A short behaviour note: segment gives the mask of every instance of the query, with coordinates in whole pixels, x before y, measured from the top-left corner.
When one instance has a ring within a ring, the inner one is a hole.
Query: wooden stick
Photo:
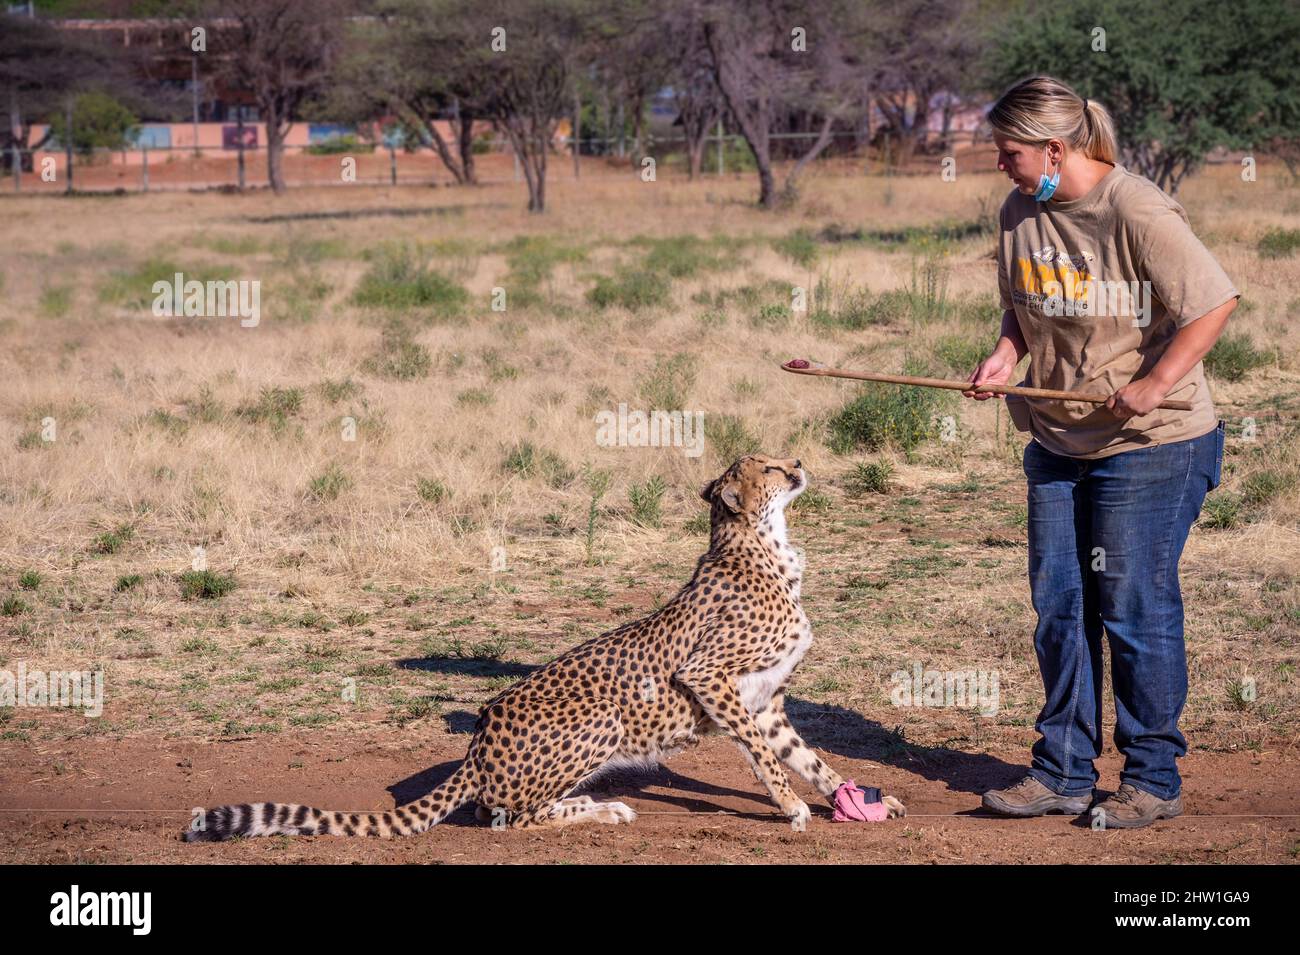
[[[968,382],[911,376],[869,372],[861,372],[830,368],[809,361],[806,367],[792,367],[790,363],[783,364],[781,369],[795,374],[874,381],[961,391],[971,391],[994,394],[1008,394],[1040,399],[1078,401],[1103,405],[1111,396],[1105,395],[1006,385],[984,384],[977,387]],[[1156,407],[1163,409],[1186,411],[1192,410],[1192,402],[1166,399]]]

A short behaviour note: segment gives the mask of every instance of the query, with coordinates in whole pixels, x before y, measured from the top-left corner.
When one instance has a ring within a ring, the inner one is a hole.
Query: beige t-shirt
[[[1041,203],[1015,189],[1002,206],[998,266],[1002,309],[1014,309],[1031,359],[1023,385],[1108,395],[1150,371],[1177,330],[1239,295],[1231,280],[1192,231],[1183,207],[1147,179],[1116,165],[1085,196],[1072,200]],[[1202,366],[1199,362],[1168,393],[1167,399],[1192,401],[1192,411],[1157,410],[1125,420],[1098,404],[1007,397],[1008,409],[1016,425],[1053,453],[1087,459],[1202,436],[1217,427],[1217,418]]]

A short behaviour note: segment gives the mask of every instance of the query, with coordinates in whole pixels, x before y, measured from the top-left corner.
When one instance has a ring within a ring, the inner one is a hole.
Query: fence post
[[[73,150],[72,146],[73,136],[72,107],[72,101],[69,97],[65,105],[65,146],[66,178],[65,192],[71,194],[73,190]]]
[[[580,95],[575,83],[573,102],[573,117],[572,140],[574,172],[575,182],[580,178],[580,148],[581,114]]]
[[[13,184],[14,192],[17,193],[21,191],[21,162],[22,154],[15,139],[11,144],[11,152],[13,167]]]
[[[719,118],[717,128],[717,136],[718,140],[717,151],[718,173],[720,177],[724,174],[724,151],[723,128],[723,123],[721,118]]]
[[[238,189],[242,192],[245,188],[245,163],[243,109],[242,105],[237,105],[237,144],[238,154],[237,159],[238,181]]]
[[[146,145],[142,150],[142,185],[144,193],[149,191],[149,170],[148,159],[149,153]]]
[[[398,181],[397,170],[397,164],[395,148],[393,145],[389,145],[390,161],[390,175],[391,185],[396,186]]]

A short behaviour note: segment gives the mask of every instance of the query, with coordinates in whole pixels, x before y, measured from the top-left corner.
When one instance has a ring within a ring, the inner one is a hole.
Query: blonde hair
[[[1115,163],[1117,151],[1115,132],[1109,112],[1100,103],[1082,98],[1066,84],[1049,76],[1034,76],[1018,81],[1005,91],[989,111],[988,118],[993,131],[1015,141],[1040,147],[1055,138],[1089,158],[1109,163]]]

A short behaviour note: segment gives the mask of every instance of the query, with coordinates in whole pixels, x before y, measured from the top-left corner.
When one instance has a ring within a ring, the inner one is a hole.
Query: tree
[[[666,35],[670,60],[674,64],[669,77],[686,146],[689,178],[693,180],[699,176],[708,135],[725,112],[725,102],[714,78],[709,51],[698,9],[692,4],[684,3],[669,11],[662,32]]]
[[[64,112],[56,112],[51,116],[50,131],[60,142],[69,143],[82,157],[89,157],[98,149],[119,149],[127,144],[129,132],[139,120],[126,106],[107,94],[98,91],[80,94],[72,100],[71,111],[72,131],[66,130],[67,118]]]
[[[604,0],[602,5],[607,24],[598,47],[600,63],[599,72],[608,79],[608,85],[619,101],[625,104],[632,123],[632,160],[634,167],[639,164],[646,148],[645,135],[646,110],[650,100],[667,82],[671,72],[674,48],[661,11],[647,12],[646,8],[632,0]]]
[[[1217,146],[1240,148],[1300,135],[1300,9],[1291,0],[1237,0],[1228,13],[1215,0],[1170,0],[1161,4],[1130,4],[1114,0],[1083,0],[1079,3],[1039,7],[1014,18],[997,32],[984,68],[988,90],[998,92],[1021,77],[1045,72],[1070,84],[1082,95],[1103,103],[1114,118],[1122,162],[1173,195],[1186,176],[1200,167],[1207,152]]]
[[[475,78],[465,102],[507,136],[523,170],[529,193],[528,211],[539,213],[545,210],[547,163],[559,122],[571,106],[572,82],[579,65],[590,58],[592,40],[603,23],[599,10],[588,0],[480,0],[465,13],[463,43],[444,53],[460,60],[455,71]]]
[[[879,9],[869,20],[866,40],[874,66],[870,76],[876,102],[888,126],[883,134],[898,144],[894,155],[904,163],[913,151],[926,145],[931,107],[938,93],[951,93],[962,87],[976,49],[968,16],[973,7],[964,0],[903,0]],[[950,119],[951,97],[944,103]]]
[[[11,14],[0,14],[0,146],[3,150],[2,162],[11,169],[15,148],[21,156],[21,169],[31,170],[31,152],[44,146],[53,133],[49,128],[37,143],[30,140],[33,124],[47,122],[64,113],[72,96],[96,88],[121,89],[124,83],[118,51],[86,42],[80,37],[57,29],[43,20]]]
[[[360,119],[372,119],[376,110],[388,111],[422,143],[431,147],[458,184],[473,184],[476,180],[473,145],[476,114],[470,103],[474,82],[466,59],[457,52],[461,44],[474,42],[464,14],[465,5],[457,0],[385,0],[375,8],[375,18],[356,24],[351,34],[354,40],[340,68],[340,80],[329,100],[337,115],[353,115]],[[448,121],[453,132],[450,143],[438,124],[440,118]]]
[[[773,170],[771,133],[780,114],[801,110],[817,118],[817,135],[786,176],[784,195],[792,198],[800,172],[829,145],[834,121],[859,114],[866,88],[861,78],[862,66],[846,41],[859,35],[858,19],[865,13],[860,4],[835,0],[771,0],[754,6],[744,0],[715,0],[703,9],[703,31],[715,80],[754,157],[760,181],[759,204],[765,208],[774,208],[778,200]]]
[[[210,26],[211,45],[220,56],[221,74],[230,85],[250,91],[265,125],[269,185],[277,193],[284,192],[283,157],[285,139],[300,109],[307,101],[324,93],[343,40],[346,0],[224,0],[218,7],[222,19]]]

